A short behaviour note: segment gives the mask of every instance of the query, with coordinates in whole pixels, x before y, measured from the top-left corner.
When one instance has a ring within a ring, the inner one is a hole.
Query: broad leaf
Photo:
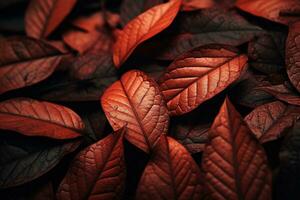
[[[182,6],[182,10],[185,11],[192,11],[200,9],[210,8],[214,6],[215,4],[214,0],[199,0],[201,1],[197,0],[183,0]]]
[[[151,8],[159,4],[164,3],[164,0],[124,0],[121,5],[120,16],[121,14],[121,22],[122,26],[124,26],[130,21],[142,13]]]
[[[61,183],[57,193],[57,198],[64,200],[72,200],[99,199],[104,200],[117,199],[121,199],[125,186],[126,169],[124,160],[123,137],[125,127],[115,133],[110,135],[94,144],[81,151],[73,161],[65,177]]]
[[[172,115],[181,115],[194,109],[205,101],[213,97],[227,87],[233,82],[238,79],[246,66],[247,58],[245,55],[239,55],[235,50],[228,47],[216,46],[207,46],[209,47],[197,48],[179,57],[167,68],[167,72],[163,76],[160,84],[160,88],[166,100],[169,110]]]
[[[114,83],[106,90],[101,98],[102,107],[113,129],[116,130],[127,124],[128,131],[126,137],[130,142],[144,151],[149,153],[162,134],[166,134],[168,129],[169,121],[169,115],[162,95],[156,83],[143,72],[137,70],[133,70],[124,74],[119,81]]]
[[[77,0],[31,0],[26,12],[25,21],[25,27],[27,35],[34,38],[45,38],[53,32],[70,12],[74,6]]]
[[[41,176],[49,171],[56,166],[65,155],[73,151],[77,148],[80,143],[78,140],[74,140],[65,142],[46,139],[41,139],[25,137],[21,135],[13,135],[13,133],[8,133],[2,132],[0,138],[1,136],[0,145],[0,188],[5,188],[20,185],[27,182],[31,181]]]
[[[121,66],[139,44],[150,38],[154,36],[169,26],[173,21],[179,10],[182,0],[170,0],[169,2],[155,6],[130,21],[118,35],[117,40],[114,46],[113,60],[117,68]]]
[[[153,199],[160,200],[166,199],[191,200],[199,200],[203,194],[202,192],[201,177],[200,171],[196,163],[183,146],[170,137],[162,136],[153,150],[153,155],[150,160],[145,169],[139,183],[136,196],[136,199],[141,200],[149,200]]]
[[[267,158],[264,151],[247,126],[240,115],[235,109],[228,99],[226,99],[214,121],[209,133],[209,142],[206,144],[202,160],[202,164],[205,175],[205,182],[208,189],[210,197],[214,199],[271,199],[271,179],[272,175],[270,170],[268,169]]]
[[[57,139],[61,139],[74,138],[80,136],[80,131],[84,128],[84,124],[78,115],[74,112],[66,107],[47,102],[39,101],[31,99],[23,98],[18,98],[9,100],[0,103],[0,122],[1,120],[0,128],[8,130],[16,131],[25,135],[30,136],[42,136],[49,137]]]
[[[10,90],[20,88],[34,84],[45,79],[52,74],[56,67],[62,59],[63,55],[59,51],[52,47],[47,44],[37,40],[24,37],[17,37],[19,38],[0,39],[0,94]]]
[[[285,49],[285,42],[286,38],[285,34],[284,34],[280,32],[272,32],[269,34],[265,34],[260,36],[254,40],[249,42],[248,50],[248,54],[250,66],[266,74],[275,73],[283,69],[285,65],[284,55]]]
[[[246,12],[249,12],[250,14],[265,18],[269,20],[285,24],[290,24],[288,23],[294,22],[300,19],[299,17],[299,13],[300,5],[298,0],[267,0],[269,1],[261,0],[237,0],[236,5],[237,7]]]
[[[292,83],[299,92],[300,92],[300,22],[298,22],[290,26],[289,32],[286,44],[286,58],[287,72],[290,79]]]
[[[191,50],[197,47],[212,44],[221,44],[237,46],[249,41],[255,36],[262,34],[264,31],[260,28],[251,24],[235,12],[231,11],[226,11],[216,8],[206,9],[197,11],[180,13],[171,27],[167,29],[166,33],[160,37],[153,39],[150,44],[145,45],[145,53],[154,52],[157,58],[165,60],[172,60],[179,56],[183,53]],[[151,46],[149,51],[146,46]]]
[[[245,120],[251,130],[259,140],[262,143],[277,139],[282,136],[284,130],[292,126],[296,120],[300,119],[300,107],[293,106],[287,105],[279,101],[274,102],[262,105],[256,108],[249,114],[245,118]]]

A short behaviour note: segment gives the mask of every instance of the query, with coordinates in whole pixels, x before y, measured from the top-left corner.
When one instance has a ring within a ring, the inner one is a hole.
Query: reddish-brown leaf
[[[117,38],[117,40],[114,46],[114,52],[113,59],[116,67],[120,67],[130,55],[139,44],[159,33],[171,24],[178,12],[181,4],[181,0],[170,0],[168,3],[160,4],[152,8],[141,14],[137,17],[128,23],[120,33]]]
[[[202,193],[202,183],[200,169],[184,147],[174,139],[163,135],[153,150],[153,154],[151,159],[147,165],[139,182],[136,199],[141,200],[161,200],[165,199],[192,200],[197,200],[201,199]]]
[[[129,141],[141,149],[146,152],[150,152],[151,150],[162,134],[166,134],[168,129],[169,121],[169,117],[165,102],[157,85],[154,81],[141,71],[133,70],[124,74],[119,81],[114,83],[106,90],[101,98],[102,107],[113,129],[116,130],[125,125],[127,125],[128,130],[126,136]]]
[[[247,56],[238,54],[234,49],[220,46],[210,46],[192,50],[176,59],[168,68],[161,81],[160,87],[167,102],[167,105],[172,115],[181,115],[194,109],[202,103],[222,91],[238,78],[245,68],[247,60]]]
[[[209,195],[214,199],[253,199],[266,200],[271,199],[271,172],[268,168],[267,162],[267,158],[264,151],[247,126],[240,115],[235,109],[228,99],[226,99],[213,123],[213,124],[209,133],[209,142],[206,144],[203,156],[202,164],[205,175],[205,182],[209,191]]]
[[[0,122],[1,120],[0,128],[8,130],[16,131],[25,135],[30,136],[42,136],[49,137],[57,139],[63,139],[74,138],[80,136],[80,130],[84,129],[84,124],[78,115],[74,112],[66,107],[47,102],[40,101],[24,98],[17,98],[15,99],[8,100],[0,103]]]
[[[298,0],[267,0],[269,1],[261,0],[237,0],[236,5],[237,7],[246,12],[248,12],[254,15],[268,19],[272,21],[273,21],[285,24],[299,20],[299,13],[300,5]]]
[[[265,104],[258,107],[245,117],[245,120],[251,130],[259,140],[262,143],[277,139],[277,138],[281,137],[285,129],[291,127],[294,123],[296,121],[300,118],[300,107],[293,106],[287,105],[279,101],[276,101],[271,103]]]
[[[185,11],[192,11],[200,9],[210,8],[214,6],[215,3],[214,0],[183,0],[182,6],[182,10]]]
[[[53,32],[70,12],[74,6],[77,0],[31,0],[26,12],[25,19],[25,27],[27,35],[34,38],[44,38]]]
[[[266,92],[278,99],[285,102],[293,105],[300,106],[300,95],[284,84],[279,84],[281,85],[268,86],[258,87],[257,90],[261,90]]]
[[[125,129],[124,127],[115,133],[109,135],[103,139],[81,151],[74,160],[59,188],[57,194],[57,198],[61,200],[74,200],[97,199],[106,200],[117,199],[121,199],[125,184],[126,170],[124,158],[123,137]]]
[[[23,37],[25,38],[20,38],[0,39],[0,94],[10,90],[20,88],[34,84],[45,79],[52,74],[58,64],[63,56],[59,51],[48,45],[42,42],[37,40]]]
[[[290,26],[289,31],[289,32],[286,44],[286,58],[287,72],[290,79],[292,83],[300,93],[300,22],[298,22]]]

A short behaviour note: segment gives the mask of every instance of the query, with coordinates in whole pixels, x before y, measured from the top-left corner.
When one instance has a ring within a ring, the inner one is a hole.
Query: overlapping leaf
[[[57,197],[58,199],[67,200],[101,199],[105,200],[116,199],[121,199],[125,184],[126,169],[124,160],[123,137],[125,127],[115,133],[110,135],[94,144],[88,147],[84,150],[80,152],[71,164],[71,166],[60,186],[58,190]]]
[[[34,138],[30,138],[19,135],[15,137],[12,136],[13,133],[1,132],[0,149],[0,188],[5,188],[20,185],[27,182],[31,181],[41,176],[49,171],[56,166],[63,157],[67,154],[73,151],[77,148],[80,143],[78,140],[75,140],[63,142],[44,140]]]
[[[57,139],[61,139],[74,138],[80,136],[80,132],[84,127],[84,125],[80,118],[76,113],[69,109],[63,106],[58,105],[51,103],[45,102],[24,98],[17,98],[15,99],[8,100],[0,103],[0,122],[1,120],[0,128],[8,130],[16,131],[25,135],[30,136],[42,136],[49,137]]]
[[[247,126],[240,115],[235,109],[228,99],[226,99],[209,132],[209,141],[205,147],[202,164],[205,175],[205,181],[206,185],[209,190],[209,196],[214,199],[271,199],[271,171],[268,169],[267,158],[264,151]]]
[[[31,0],[26,13],[25,20],[25,27],[27,35],[34,38],[45,38],[54,31],[69,13],[70,13],[76,2],[76,0]]]
[[[17,38],[0,39],[0,94],[10,90],[20,88],[34,84],[45,79],[52,74],[56,67],[59,63],[63,56],[59,51],[52,47],[40,41],[33,39],[22,37]]]
[[[236,5],[239,8],[254,15],[268,19],[272,21],[278,22],[281,23],[286,24],[299,20],[299,11],[300,7],[299,2],[298,0],[270,0],[266,1],[262,0],[237,0]]]
[[[258,107],[245,117],[245,120],[251,130],[256,136],[260,141],[262,143],[270,141],[278,138],[283,135],[284,130],[292,126],[296,120],[300,119],[300,107],[293,106],[285,104],[279,101],[276,101],[271,103],[265,104]]]
[[[116,130],[125,125],[127,126],[128,130],[126,137],[129,141],[141,149],[146,152],[150,152],[153,147],[157,142],[162,134],[166,134],[168,129],[169,119],[168,111],[166,107],[165,102],[157,85],[154,81],[141,71],[133,70],[124,74],[119,81],[114,83],[106,90],[101,98],[102,107],[113,129]]]
[[[184,53],[197,47],[212,44],[221,44],[237,46],[249,41],[255,36],[262,34],[264,31],[260,28],[251,24],[235,12],[231,11],[224,11],[223,9],[215,8],[207,9],[191,12],[184,12],[179,14],[174,23],[170,28],[167,33],[148,44],[151,48],[149,51],[147,48],[145,53],[154,52],[157,58],[167,60],[172,60]]]
[[[116,67],[120,67],[130,55],[139,44],[152,37],[166,28],[172,23],[179,10],[182,0],[170,0],[169,2],[155,6],[140,15],[128,23],[124,28],[118,35],[117,40],[114,46],[114,50],[113,59]]]
[[[217,46],[209,46],[207,47],[199,48],[185,54],[176,59],[168,68],[161,81],[160,88],[166,100],[169,110],[172,115],[180,115],[188,112],[194,109],[203,102],[211,98],[226,88],[233,82],[238,79],[240,75],[243,71],[246,65],[247,60],[247,56],[238,54],[235,50],[227,47]]]
[[[162,136],[153,151],[153,155],[146,167],[140,180],[137,191],[136,198],[140,200],[163,199],[173,199],[184,200],[188,199],[192,200],[201,199],[203,192],[202,194],[201,176],[200,171],[196,163],[183,146],[170,137]]]
[[[289,33],[286,44],[286,58],[287,72],[290,79],[292,83],[300,93],[300,63],[299,65],[300,59],[300,22],[298,22],[290,26]]]

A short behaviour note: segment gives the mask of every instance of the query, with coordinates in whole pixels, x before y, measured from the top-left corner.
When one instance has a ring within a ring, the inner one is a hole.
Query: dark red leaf
[[[300,93],[300,45],[300,22],[298,22],[290,26],[289,32],[286,44],[286,58],[287,72],[290,79],[292,83]]]
[[[189,112],[197,107],[205,101],[213,97],[230,85],[233,82],[238,79],[246,66],[247,56],[237,54],[236,50],[227,47],[217,46],[209,46],[207,47],[199,48],[185,54],[176,59],[168,68],[161,81],[160,88],[166,100],[169,110],[172,115],[180,115]]]
[[[206,185],[209,190],[209,196],[214,199],[259,199],[264,200],[271,199],[271,180],[272,176],[271,172],[268,168],[267,159],[264,150],[252,134],[240,115],[235,109],[228,99],[226,99],[214,121],[209,133],[209,142],[206,144],[203,156],[202,164],[205,175],[205,180]]]
[[[171,138],[166,136],[162,136],[156,145],[153,150],[153,155],[146,167],[140,180],[137,191],[136,199],[143,200],[149,200],[153,199],[157,200],[170,199],[187,200],[185,199],[194,200],[200,200],[203,194],[202,191],[201,176],[199,168],[193,159],[182,145]]]
[[[63,106],[58,105],[51,103],[39,101],[31,99],[23,98],[18,98],[9,100],[0,103],[0,122],[1,120],[0,128],[2,129],[16,131],[25,135],[30,136],[42,136],[49,137],[57,139],[63,139],[74,138],[80,136],[80,131],[84,128],[84,124],[80,118],[76,113],[69,109]]]
[[[144,151],[149,153],[153,147],[157,142],[162,134],[166,134],[168,129],[169,121],[169,117],[165,102],[157,85],[154,81],[141,71],[133,70],[124,74],[119,81],[114,83],[106,90],[101,98],[101,105],[113,129],[116,130],[127,124],[128,131],[126,137],[129,141]]]
[[[24,38],[18,38],[0,39],[0,94],[5,92],[11,90],[28,86],[36,83],[45,79],[52,74],[55,69],[61,60],[63,56],[59,51],[52,47],[40,41],[33,39],[22,37]]]
[[[249,114],[245,118],[245,120],[251,130],[259,140],[262,143],[277,139],[277,138],[281,137],[284,131],[285,130],[293,125],[295,121],[297,121],[300,117],[300,107],[293,106],[287,105],[279,101],[274,102],[262,105],[256,108]]]
[[[138,45],[148,39],[154,36],[169,26],[173,21],[179,10],[182,0],[170,0],[169,2],[155,6],[130,21],[118,35],[117,40],[114,46],[113,60],[117,68],[123,64]]]
[[[269,20],[285,24],[299,20],[300,6],[300,5],[298,0],[267,0],[269,1],[261,0],[237,0],[236,5],[237,7],[246,12],[248,12],[254,15],[265,18]]]
[[[117,199],[121,199],[125,186],[126,169],[124,160],[123,137],[126,128],[122,128],[122,129],[113,134],[109,135],[103,139],[81,151],[73,161],[65,177],[59,187],[57,194],[57,198],[63,200],[97,199],[106,200]]]
[[[31,0],[26,12],[25,21],[25,27],[27,35],[34,38],[45,38],[53,32],[71,11],[75,4],[77,0]]]

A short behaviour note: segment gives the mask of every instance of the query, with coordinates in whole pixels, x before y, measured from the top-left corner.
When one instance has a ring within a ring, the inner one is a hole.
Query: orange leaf
[[[59,25],[70,12],[76,3],[76,0],[31,0],[31,1],[26,12],[25,19],[25,27],[27,35],[36,38],[45,38],[56,29]]]
[[[229,199],[252,199],[271,200],[271,182],[272,174],[268,167],[266,155],[263,148],[258,142],[245,123],[240,115],[235,109],[228,99],[226,99],[214,121],[209,133],[209,140],[205,147],[202,164],[205,175],[205,182],[209,191],[209,195],[214,199],[218,200]]]
[[[193,50],[177,58],[167,69],[167,71],[163,76],[161,80],[160,88],[167,102],[167,105],[172,115],[181,115],[192,110],[205,101],[213,97],[217,94],[222,91],[233,82],[238,79],[240,75],[243,71],[246,65],[247,59],[246,55],[238,55],[235,49],[224,46],[208,46]]]
[[[169,2],[162,4],[157,5],[136,17],[125,26],[123,30],[118,36],[117,40],[114,46],[114,50],[113,59],[116,67],[120,67],[130,55],[134,50],[137,46],[146,40],[154,36],[169,26],[173,21],[179,10],[182,0],[170,0]]]
[[[150,151],[158,140],[161,135],[167,133],[169,122],[169,117],[165,102],[156,83],[143,72],[137,70],[133,70],[124,74],[119,81],[114,83],[106,90],[101,98],[101,104],[106,116],[114,130],[116,130],[126,125],[128,129],[126,137],[129,141],[141,149],[146,152],[150,152]]]
[[[24,98],[17,98],[15,99],[8,100],[0,103],[0,128],[2,129],[16,131],[28,136],[42,136],[49,137],[57,139],[65,139],[74,138],[80,136],[79,131],[84,129],[84,125],[81,119],[76,113],[69,109],[63,106],[58,105],[51,103]]]

